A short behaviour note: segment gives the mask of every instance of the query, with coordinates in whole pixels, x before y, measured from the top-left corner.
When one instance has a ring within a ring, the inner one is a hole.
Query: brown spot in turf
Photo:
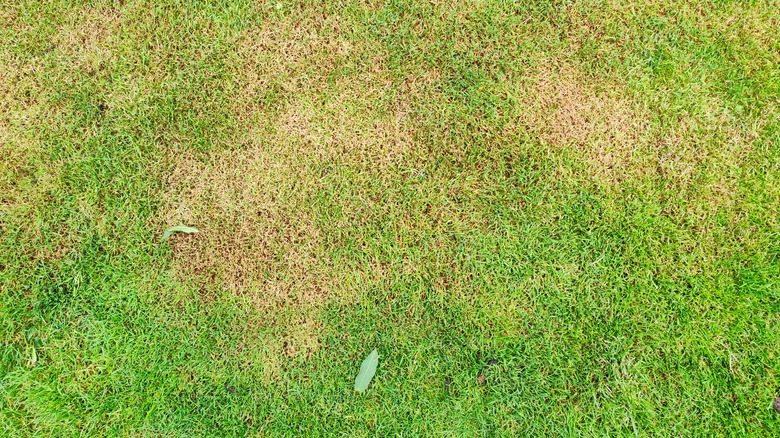
[[[112,48],[109,42],[120,23],[120,14],[116,9],[108,7],[95,7],[76,10],[68,14],[58,31],[52,38],[52,46],[57,49],[62,56],[75,67],[91,75],[100,69],[109,61],[115,57],[116,50]]]
[[[569,148],[583,159],[586,165],[597,179],[608,184],[617,184],[635,171],[635,153],[648,135],[648,115],[632,103],[625,88],[619,84],[607,83],[586,75],[573,65],[555,65],[553,61],[549,61],[519,86],[519,103],[524,107],[519,113],[519,123],[525,126],[544,143],[555,148]]]
[[[202,160],[190,156],[179,159],[169,181],[177,203],[169,215],[171,223],[176,220],[195,225],[201,230],[197,235],[172,241],[178,273],[204,285],[206,289],[225,288],[237,294],[250,293],[260,307],[280,302],[311,303],[318,301],[327,293],[327,275],[322,269],[314,251],[319,244],[319,230],[312,220],[305,204],[306,189],[293,175],[305,179],[312,177],[307,170],[298,166],[280,151],[255,145],[244,150],[233,150],[214,153]]]
[[[76,246],[75,238],[63,224],[46,223],[42,209],[52,201],[52,193],[58,188],[63,162],[51,159],[41,134],[59,122],[60,109],[46,99],[51,91],[39,72],[44,70],[42,59],[27,60],[7,47],[0,47],[0,106],[0,218],[0,225],[5,231],[16,230],[18,242],[25,242],[21,249],[26,257],[20,262],[25,263],[43,262],[55,264],[64,258]],[[3,21],[15,17],[15,11],[1,17]],[[11,24],[20,30],[25,26],[13,20]]]
[[[251,296],[259,307],[284,305],[309,307],[339,293],[342,284],[333,281],[334,266],[328,255],[328,243],[317,220],[319,214],[317,203],[331,169],[371,170],[385,179],[394,177],[382,171],[399,162],[409,151],[413,143],[408,97],[388,94],[390,81],[381,50],[354,42],[337,16],[313,20],[288,21],[252,28],[243,33],[236,50],[236,79],[239,91],[233,109],[236,123],[233,143],[200,155],[176,153],[166,191],[169,206],[163,218],[166,225],[184,223],[200,228],[199,235],[172,240],[177,276],[197,283],[211,295],[221,288],[238,295]]]

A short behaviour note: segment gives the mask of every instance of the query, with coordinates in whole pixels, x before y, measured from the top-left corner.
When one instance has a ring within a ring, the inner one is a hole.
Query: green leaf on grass
[[[196,228],[183,225],[179,225],[170,228],[166,230],[163,235],[163,240],[167,240],[170,236],[176,232],[193,233],[198,232],[198,229]]]
[[[366,358],[361,365],[360,371],[355,381],[354,390],[358,392],[364,392],[367,388],[375,374],[378,363],[378,352],[375,348]]]

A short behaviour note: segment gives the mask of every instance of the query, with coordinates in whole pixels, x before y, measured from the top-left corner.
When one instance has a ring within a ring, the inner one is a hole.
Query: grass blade
[[[179,225],[166,229],[163,235],[163,240],[167,240],[170,236],[176,232],[182,232],[190,234],[193,233],[198,232],[198,228],[183,225]]]
[[[365,391],[373,378],[378,364],[378,352],[375,348],[366,358],[361,365],[360,371],[355,381],[354,390],[361,393]]]

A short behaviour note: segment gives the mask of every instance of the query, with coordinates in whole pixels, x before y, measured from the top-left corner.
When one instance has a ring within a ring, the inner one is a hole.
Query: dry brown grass
[[[288,101],[289,97],[327,88],[327,77],[351,55],[355,55],[355,48],[343,32],[341,18],[334,16],[327,16],[317,20],[310,18],[300,20],[279,20],[270,25],[254,27],[242,33],[237,43],[236,56],[236,79],[240,91],[235,107],[236,116],[243,121],[251,120],[259,112],[264,112]]]
[[[637,171],[636,153],[648,139],[648,114],[636,106],[626,94],[625,88],[618,84],[601,82],[585,76],[577,67],[570,65],[556,65],[551,61],[529,77],[519,88],[520,103],[525,108],[520,112],[519,123],[528,129],[545,144],[554,148],[570,148],[582,158],[597,180],[609,185],[618,184]]]
[[[65,111],[66,102],[52,100],[54,78],[49,72],[54,61],[57,67],[76,71],[70,80],[80,80],[81,75],[91,75],[113,57],[109,41],[120,19],[114,9],[106,7],[90,7],[70,10],[42,47],[32,51],[12,50],[11,46],[1,47],[0,59],[0,117],[0,189],[3,193],[0,208],[3,219],[14,223],[27,237],[31,251],[29,261],[58,262],[77,245],[76,236],[66,231],[66,225],[46,223],[39,208],[52,201],[50,193],[58,188],[64,163],[59,160],[51,161],[43,135],[62,126],[62,121],[68,117]],[[34,31],[31,25],[21,19],[16,8],[0,9],[0,20],[14,32],[21,33]]]
[[[281,302],[308,305],[319,302],[332,292],[327,261],[319,260],[325,246],[319,229],[311,216],[311,200],[320,188],[320,181],[328,165],[347,162],[356,165],[370,162],[380,166],[402,153],[409,142],[408,133],[402,127],[404,115],[398,112],[374,123],[373,116],[351,112],[346,108],[359,94],[342,93],[339,100],[321,105],[307,98],[296,99],[265,131],[249,134],[245,144],[238,148],[220,151],[205,157],[184,156],[178,159],[169,180],[169,199],[175,200],[166,220],[170,225],[179,222],[195,224],[203,231],[194,237],[185,237],[173,244],[179,269],[184,276],[199,278],[206,284],[219,284],[234,292],[255,294],[259,307]]]
[[[59,160],[53,161],[49,158],[44,134],[58,128],[67,116],[64,102],[51,99],[53,77],[48,73],[54,58],[57,67],[74,71],[73,79],[93,74],[113,58],[110,40],[119,21],[119,16],[114,9],[105,7],[90,7],[70,11],[48,40],[41,48],[31,51],[12,50],[12,45],[0,48],[0,120],[0,217],[1,225],[18,227],[31,249],[28,262],[57,263],[77,246],[77,236],[67,232],[65,224],[46,223],[39,208],[51,201],[51,192],[57,190],[64,163]],[[32,26],[21,19],[16,8],[0,9],[0,22],[16,33],[32,32]],[[90,206],[80,205],[81,213],[99,218],[99,213],[89,212]]]
[[[168,183],[167,197],[171,205],[163,220],[169,225],[185,223],[199,227],[202,232],[193,236],[176,236],[172,242],[176,270],[182,278],[198,281],[207,297],[220,288],[251,298],[259,308],[271,308],[280,305],[308,309],[340,293],[344,286],[333,281],[333,266],[326,256],[327,243],[312,215],[315,209],[311,202],[322,188],[322,180],[333,166],[371,167],[375,169],[388,166],[408,152],[412,141],[408,112],[404,99],[383,99],[388,79],[381,67],[381,60],[346,77],[327,80],[347,55],[356,51],[367,54],[370,48],[358,47],[340,36],[338,19],[326,19],[314,26],[290,23],[247,31],[237,52],[239,66],[236,81],[241,92],[234,108],[237,130],[234,145],[202,156],[186,155],[176,158]],[[284,354],[293,355],[316,348],[316,321],[303,321],[300,326],[312,328],[313,341],[288,342]],[[270,91],[279,93],[277,105],[269,108],[266,97]],[[290,333],[291,338],[307,338]]]
[[[589,179],[609,190],[620,190],[624,184],[652,180],[664,185],[669,193],[684,194],[691,199],[706,198],[709,209],[705,212],[688,212],[702,217],[732,206],[737,182],[736,170],[751,151],[751,145],[760,129],[760,122],[753,126],[741,126],[723,103],[714,98],[700,103],[700,114],[683,114],[665,130],[651,129],[652,110],[638,103],[619,80],[588,77],[573,65],[556,66],[551,62],[520,84],[515,91],[523,108],[517,121],[551,150],[568,152],[579,158]],[[703,178],[711,181],[703,184]]]
[[[46,89],[38,76],[41,67],[40,63],[23,60],[8,47],[1,47],[0,52],[0,128],[0,231],[7,232],[9,228],[14,228],[22,235],[28,249],[24,263],[34,263],[38,262],[55,263],[63,258],[72,248],[72,243],[64,233],[51,232],[46,235],[35,222],[42,206],[49,202],[47,192],[55,188],[63,163],[43,159],[44,147],[38,135],[40,128],[50,122],[58,110],[45,104]],[[1,19],[18,31],[23,31],[25,26],[16,22],[14,10],[5,10]]]
[[[168,223],[180,222],[195,224],[202,230],[198,235],[177,240],[174,245],[180,271],[184,276],[198,278],[206,284],[218,284],[236,293],[241,293],[263,284],[257,301],[260,306],[289,301],[311,303],[326,293],[325,278],[319,275],[313,247],[317,246],[318,230],[303,206],[308,188],[303,184],[299,186],[291,177],[311,178],[294,164],[294,160],[287,161],[279,149],[264,149],[262,145],[255,145],[245,150],[227,151],[209,157],[205,163],[192,157],[181,157],[170,177],[171,197],[176,206],[169,214]]]
[[[63,60],[76,69],[88,74],[92,74],[100,69],[114,58],[115,52],[111,47],[110,40],[114,34],[117,27],[120,23],[120,15],[115,9],[108,7],[90,7],[70,12],[67,17],[66,24],[62,25],[51,41],[52,48],[57,50]]]

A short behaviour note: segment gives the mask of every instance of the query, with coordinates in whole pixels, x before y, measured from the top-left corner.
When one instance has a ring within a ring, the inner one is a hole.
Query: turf
[[[537,435],[777,435],[780,417],[771,406],[780,389],[780,10],[776,1],[401,1],[103,1],[17,0],[0,5],[0,431],[6,436],[421,435],[495,436]],[[381,356],[375,378],[364,395],[352,390],[361,361],[375,347]],[[164,229],[181,223],[201,230],[161,240]]]

